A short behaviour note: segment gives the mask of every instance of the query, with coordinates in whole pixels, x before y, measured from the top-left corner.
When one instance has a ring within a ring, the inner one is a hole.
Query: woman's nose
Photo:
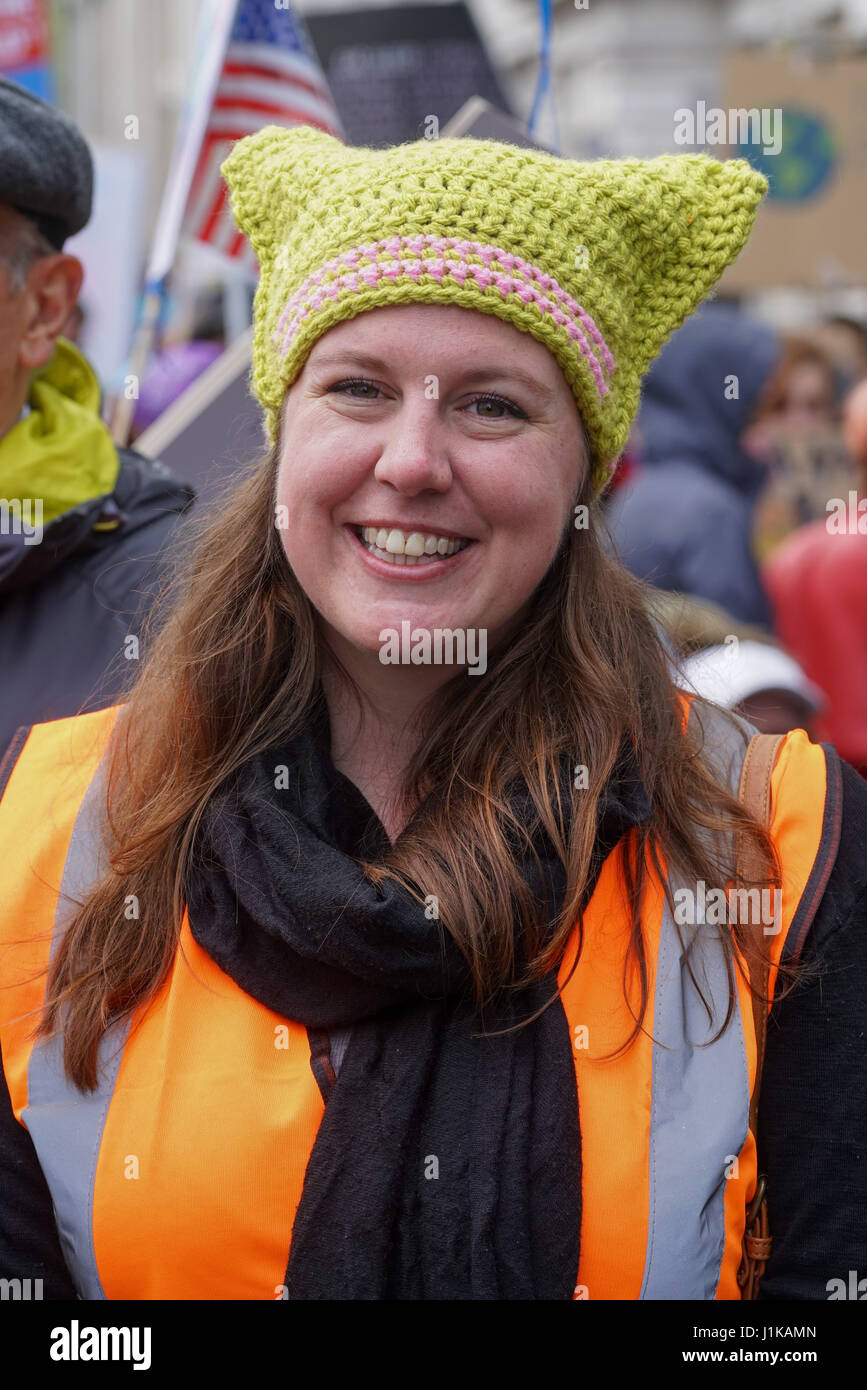
[[[437,401],[405,401],[389,422],[384,445],[375,469],[376,481],[389,484],[399,491],[411,495],[427,490],[444,491],[452,484],[452,472],[443,423],[438,414]]]

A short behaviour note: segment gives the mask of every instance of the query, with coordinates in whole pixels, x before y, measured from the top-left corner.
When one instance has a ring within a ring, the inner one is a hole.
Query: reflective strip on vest
[[[734,1018],[719,1039],[710,1043],[725,1013],[730,975],[718,929],[699,929],[689,956],[691,967],[713,1009],[713,1024],[689,978],[688,963],[668,904],[664,902],[659,940],[653,1025],[654,1049],[648,1179],[649,1193],[647,1252],[640,1299],[715,1298],[725,1242],[725,1201],[727,1156],[739,1156],[749,1133],[750,1083],[740,999],[736,994]],[[736,795],[745,745],[740,732],[708,710],[703,722],[706,738],[715,738],[713,763]],[[691,721],[699,711],[690,704]],[[671,888],[687,887],[678,880]]]
[[[103,1129],[129,1028],[128,1023],[105,1033],[99,1047],[101,1083],[93,1093],[85,1096],[70,1084],[63,1072],[62,1035],[58,1034],[32,1049],[27,1075],[28,1102],[21,1116],[33,1140],[51,1193],[61,1248],[70,1273],[82,1299],[104,1299],[93,1244],[93,1197]],[[75,907],[98,884],[103,857],[98,854],[102,806],[104,802],[104,770],[101,765],[87,790],[75,822],[64,867],[50,951],[52,959]]]
[[[96,875],[103,756],[117,709],[34,727],[0,801],[0,861],[3,941],[0,1039],[13,1110],[30,1131],[53,1198],[64,1255],[84,1298],[279,1299],[294,1218],[324,1106],[313,1072],[306,1029],[267,1010],[235,984],[194,941],[185,915],[170,976],[132,1024],[103,1038],[99,1089],[85,1097],[64,1077],[56,1038],[35,1048],[28,1036],[33,1020],[15,1018],[42,1003],[45,981],[20,980],[19,965],[42,969],[68,918],[57,888],[80,896]],[[728,989],[724,954],[715,928],[701,928],[690,951],[691,967],[715,1006],[712,1026],[688,974],[678,933],[660,885],[651,879],[641,908],[649,1000],[644,1029],[629,1049],[610,1061],[602,1056],[622,1046],[635,1025],[624,996],[624,961],[631,920],[624,887],[624,839],[606,859],[584,918],[584,950],[570,976],[579,934],[570,940],[560,974],[562,1001],[573,1040],[582,1141],[582,1232],[575,1298],[735,1299],[746,1209],[756,1184],[756,1151],[747,1122],[757,1054],[749,989],[736,971],[737,1008],[718,1041],[702,1048],[722,1022]],[[778,961],[819,851],[825,800],[825,755],[798,731],[785,739],[772,778],[773,830],[783,865],[783,928],[771,941]],[[719,714],[701,709],[718,772],[736,787],[745,742]],[[640,1001],[634,971],[627,978],[633,1011]],[[349,1031],[331,1043],[338,1065]]]
[[[737,1277],[747,1208],[755,1190],[757,1171],[755,1137],[749,1129],[749,1106],[757,1063],[751,994],[739,971],[735,971],[736,1007],[727,1029],[709,1046],[724,1017],[729,984],[716,927],[680,928],[688,944],[692,970],[715,1009],[712,1027],[689,975],[684,951],[661,885],[653,877],[647,887],[641,915],[649,1007],[643,1030],[625,1053],[609,1058],[630,1036],[641,1000],[635,969],[628,977],[631,1014],[624,996],[624,971],[631,919],[624,889],[624,839],[604,864],[585,920],[582,953],[573,971],[578,939],[569,946],[558,977],[573,1043],[582,1133],[582,1224],[580,1264],[575,1299],[740,1299]],[[827,761],[822,749],[797,730],[783,744],[772,776],[772,830],[782,859],[782,929],[769,937],[772,960],[778,963],[822,841]],[[699,718],[705,730],[705,753],[721,779],[736,789],[746,742],[719,712],[703,706]],[[687,885],[668,879],[672,897]]]
[[[715,1298],[725,1240],[725,1156],[741,1154],[748,1132],[750,1088],[739,1000],[732,1023],[714,1043],[709,1042],[720,1025],[709,1026],[706,1010],[688,976],[687,963],[668,904],[664,906],[658,951],[653,1028],[654,1039],[648,1180],[649,1202],[646,1260],[640,1298],[655,1299]],[[727,965],[718,933],[699,935],[691,955],[692,969],[712,1003],[714,1021],[724,1018],[728,987]]]

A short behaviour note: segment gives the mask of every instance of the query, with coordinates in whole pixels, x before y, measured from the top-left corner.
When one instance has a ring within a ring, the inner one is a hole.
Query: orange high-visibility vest
[[[196,944],[185,915],[172,968],[159,993],[128,1022],[114,1026],[102,1040],[100,1086],[84,1096],[63,1076],[59,1036],[34,1046],[30,1034],[44,997],[46,964],[78,901],[100,877],[99,831],[104,817],[104,755],[119,709],[114,708],[32,727],[13,746],[0,782],[0,1039],[13,1112],[31,1136],[51,1193],[61,1246],[80,1297],[92,1299],[280,1299],[295,1214],[323,1110],[306,1027],[272,1012],[247,994]],[[717,929],[698,929],[691,948],[692,968],[714,1000],[713,1026],[689,978],[674,918],[655,880],[644,897],[643,928],[650,997],[644,1032],[616,1059],[603,1058],[627,1039],[634,1025],[623,995],[623,966],[631,920],[622,871],[626,836],[606,859],[584,918],[584,946],[573,973],[577,933],[567,948],[559,975],[574,1052],[582,1140],[581,1251],[573,1297],[596,1299],[736,1299],[746,1212],[757,1185],[756,1144],[748,1124],[757,1046],[749,991],[737,971],[737,1011],[720,1039],[706,1046],[724,1016],[728,979]],[[782,914],[769,928],[774,964],[798,951],[825,886],[839,836],[824,751],[797,730],[782,743],[772,777],[772,831],[783,863]],[[744,747],[722,716],[703,706],[701,720],[731,785],[736,789]]]

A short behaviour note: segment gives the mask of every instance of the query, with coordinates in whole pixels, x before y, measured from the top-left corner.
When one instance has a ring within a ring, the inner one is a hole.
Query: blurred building
[[[770,49],[789,42],[804,43],[816,54],[867,51],[867,0],[654,0],[553,0],[552,60],[561,153],[578,157],[648,156],[676,151],[673,114],[679,107],[694,108],[697,102],[724,104],[725,61],[733,46],[751,44]],[[135,146],[146,172],[135,219],[146,244],[153,227],[179,115],[185,95],[201,0],[48,0],[53,21],[57,98],[94,142],[130,152],[129,116],[137,119]],[[539,67],[540,14],[537,0],[467,0],[513,112],[525,120],[531,109]],[[765,304],[751,305],[783,326],[795,327],[828,311],[867,317],[867,295],[844,285],[841,293],[816,299],[800,291],[775,291]],[[392,0],[297,0],[300,15],[395,7]],[[552,142],[553,131],[544,109],[535,133],[542,142]],[[436,112],[443,124],[454,112]]]
[[[867,46],[867,0],[654,0],[589,0],[589,9],[577,9],[575,0],[554,0],[553,68],[563,153],[581,156],[651,155],[678,148],[673,141],[672,109],[721,98],[721,60],[731,44],[808,40],[823,47],[845,44]],[[153,218],[184,94],[201,0],[52,0],[60,102],[93,138],[121,140],[126,116],[135,113],[155,171],[146,212]],[[528,115],[538,72],[539,8],[535,0],[469,0],[469,6],[517,114]],[[299,14],[384,7],[375,0],[299,0]]]
[[[167,168],[179,112],[183,104],[201,0],[113,0],[50,0],[54,41],[58,100],[91,139],[119,143],[127,140],[125,120],[132,114],[139,119],[139,142],[153,167],[147,211],[150,220],[156,215],[163,175]]]

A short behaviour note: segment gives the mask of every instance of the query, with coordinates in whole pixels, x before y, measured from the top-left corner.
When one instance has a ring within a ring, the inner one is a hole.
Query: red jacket
[[[855,532],[837,534],[827,531],[825,519],[799,528],[772,554],[761,573],[774,610],[774,622],[779,638],[808,675],[828,695],[829,705],[818,724],[820,738],[835,744],[841,756],[867,775],[867,534]]]

